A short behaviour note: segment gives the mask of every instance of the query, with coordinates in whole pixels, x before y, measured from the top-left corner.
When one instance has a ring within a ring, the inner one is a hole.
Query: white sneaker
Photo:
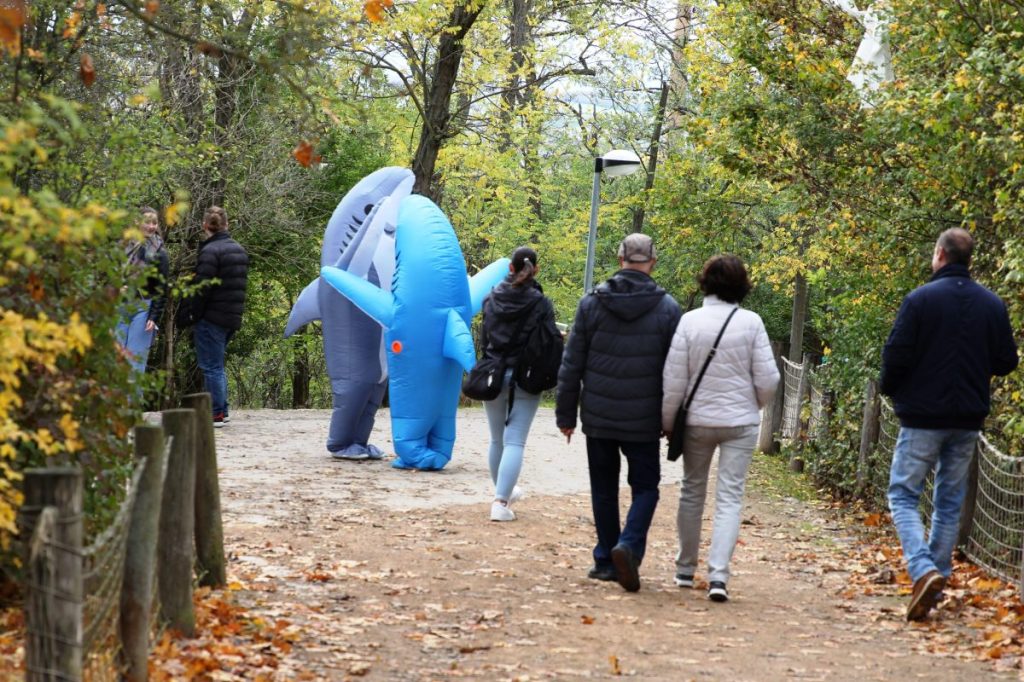
[[[493,521],[497,521],[501,522],[512,521],[516,519],[515,513],[505,505],[501,504],[498,500],[492,503],[490,518]]]
[[[513,489],[507,502],[507,505],[510,506],[514,503],[524,498],[525,494],[521,488],[517,484]]]

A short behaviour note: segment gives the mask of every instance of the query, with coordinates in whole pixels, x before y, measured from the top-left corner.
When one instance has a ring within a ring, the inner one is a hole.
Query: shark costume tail
[[[292,310],[285,332],[286,338],[308,322],[321,319],[325,358],[333,396],[333,408],[326,449],[335,457],[346,459],[381,458],[384,452],[369,442],[375,416],[387,387],[387,369],[380,326],[319,277],[303,291]],[[389,167],[376,171],[360,181],[347,193],[333,213],[324,235],[321,266],[335,266],[385,291],[390,290],[394,258],[394,236],[398,202],[412,191],[413,174],[408,169]]]

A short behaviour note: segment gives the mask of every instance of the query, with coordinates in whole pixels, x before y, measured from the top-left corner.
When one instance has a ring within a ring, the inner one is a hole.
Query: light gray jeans
[[[677,516],[677,526],[680,549],[676,559],[677,572],[693,576],[697,565],[703,515],[711,461],[715,450],[719,448],[719,458],[714,519],[708,563],[708,580],[727,583],[730,575],[729,565],[738,538],[746,476],[758,435],[758,425],[732,427],[687,426],[684,438],[683,460],[684,470]]]

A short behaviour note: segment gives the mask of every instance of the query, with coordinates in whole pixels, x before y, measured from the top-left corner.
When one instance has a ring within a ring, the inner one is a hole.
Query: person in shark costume
[[[468,279],[462,252],[451,224],[440,209],[426,197],[411,194],[400,202],[395,240],[395,269],[391,292],[338,267],[326,266],[321,269],[321,277],[384,327],[390,382],[390,402],[396,467],[438,471],[450,461],[455,439],[455,424],[463,371],[471,369],[476,360],[470,328],[471,319],[481,308],[485,295],[507,275],[510,260],[502,258]]]
[[[380,326],[318,277],[301,294],[291,312],[285,331],[286,338],[310,321],[321,320],[324,352],[333,396],[333,409],[327,444],[328,454],[339,459],[380,459],[384,453],[368,441],[387,383],[388,373]],[[339,268],[385,291],[390,291],[394,262],[394,235],[399,201],[410,193],[414,177],[407,168],[387,167],[374,172],[357,183],[344,197],[332,215],[325,232],[320,265]]]

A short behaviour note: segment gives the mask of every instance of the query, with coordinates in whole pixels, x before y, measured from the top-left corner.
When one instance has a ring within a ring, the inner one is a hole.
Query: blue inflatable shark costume
[[[470,327],[471,318],[480,310],[485,296],[508,272],[509,259],[500,259],[469,279],[460,247],[451,224],[440,209],[426,197],[411,195],[399,200],[394,246],[394,265],[390,291],[348,268],[324,264],[320,277],[386,329],[384,337],[390,381],[390,399],[394,445],[397,457],[392,466],[425,470],[440,470],[451,460],[455,437],[455,424],[463,370],[469,371],[476,362]],[[384,268],[385,251],[379,250],[374,262]]]
[[[327,446],[330,455],[341,459],[378,459],[384,453],[368,441],[387,383],[388,372],[380,326],[334,289],[317,278],[303,290],[291,312],[285,331],[286,338],[310,321],[321,320],[324,352],[333,396],[333,410]],[[399,202],[410,193],[414,178],[407,168],[387,167],[370,174],[348,192],[333,213],[325,232],[320,267],[333,266],[384,291],[390,291],[394,265],[394,236]]]

